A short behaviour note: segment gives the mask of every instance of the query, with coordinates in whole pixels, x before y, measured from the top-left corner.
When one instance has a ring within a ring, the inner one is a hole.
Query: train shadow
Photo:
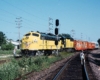
[[[94,59],[93,59],[89,57],[88,60],[88,61],[93,63],[99,66],[100,66],[100,60]]]
[[[98,53],[91,53],[92,57],[99,58],[100,58],[100,53],[96,54]]]

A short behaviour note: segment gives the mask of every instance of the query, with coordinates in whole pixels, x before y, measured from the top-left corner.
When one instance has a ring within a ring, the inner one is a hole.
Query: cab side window
[[[33,33],[32,32],[32,36],[40,37],[39,36],[39,34]]]

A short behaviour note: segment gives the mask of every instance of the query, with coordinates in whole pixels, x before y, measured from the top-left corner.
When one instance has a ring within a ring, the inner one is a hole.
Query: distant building
[[[95,48],[99,49],[97,48],[99,48],[99,44],[97,42],[93,41],[91,42],[95,43]]]
[[[19,45],[22,43],[19,43],[19,41],[7,40],[7,42],[11,42],[15,47],[17,49],[19,49]]]

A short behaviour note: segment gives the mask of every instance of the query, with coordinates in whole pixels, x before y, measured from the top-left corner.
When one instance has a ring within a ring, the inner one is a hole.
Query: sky
[[[19,40],[19,31],[20,31],[20,39],[22,38],[24,34],[28,33],[30,31],[34,31],[47,32],[45,33],[50,32],[54,33],[55,25],[55,20],[58,19],[59,19],[59,27],[58,25],[59,30],[59,34],[64,33],[72,34],[71,35],[72,37],[78,40],[90,41],[94,41],[97,42],[97,41],[100,37],[100,0],[0,0],[0,31],[4,32],[6,36],[9,39],[13,39],[15,42],[18,38]],[[49,31],[49,28],[51,28],[53,29]],[[20,25],[20,30],[18,28]],[[51,25],[48,24],[51,23]]]

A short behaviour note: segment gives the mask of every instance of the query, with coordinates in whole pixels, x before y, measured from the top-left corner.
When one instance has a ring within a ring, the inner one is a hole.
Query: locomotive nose
[[[28,35],[27,37],[26,35],[26,39],[29,39]]]

